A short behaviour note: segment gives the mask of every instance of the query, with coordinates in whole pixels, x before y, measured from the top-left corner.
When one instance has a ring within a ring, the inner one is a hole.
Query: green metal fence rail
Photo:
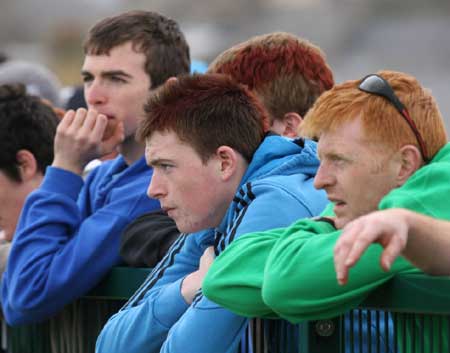
[[[64,308],[59,314],[44,323],[14,327],[7,327],[2,332],[2,352],[13,353],[94,353],[96,339],[101,329],[110,317],[121,308],[129,297],[134,293],[149,274],[152,269],[144,268],[116,267],[87,295]]]
[[[450,334],[450,278],[421,275],[403,275],[394,278],[371,293],[361,306],[339,317],[326,320],[312,321],[299,325],[294,325],[282,320],[270,320],[252,319],[239,349],[240,353],[378,353],[396,352],[407,353],[412,352],[419,353],[450,352],[449,340]],[[110,316],[115,313],[136,290],[149,274],[150,269],[115,267],[97,287],[84,297],[67,306],[62,312],[45,323],[11,328],[2,331],[1,344],[4,353],[93,353],[95,349],[95,342],[99,332]]]
[[[408,352],[423,353],[450,352],[449,338],[450,334],[450,277],[434,277],[421,274],[414,275],[410,274],[395,277],[371,293],[359,307],[337,318],[310,322],[306,331],[300,332],[307,344],[303,346],[305,350],[299,349],[299,352],[317,353],[332,352],[361,353]]]

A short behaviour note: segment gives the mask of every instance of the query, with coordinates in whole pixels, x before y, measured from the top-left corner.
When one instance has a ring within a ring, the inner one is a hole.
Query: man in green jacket
[[[350,271],[347,283],[343,286],[338,284],[334,268],[333,249],[346,224],[363,215],[376,210],[401,207],[437,218],[450,219],[448,208],[450,169],[450,148],[441,115],[435,101],[428,90],[422,88],[415,78],[399,72],[382,71],[375,75],[370,75],[361,80],[348,81],[335,87],[322,95],[307,115],[301,129],[303,135],[319,138],[318,150],[321,164],[315,179],[316,188],[325,190],[331,203],[320,218],[297,221],[289,227],[244,235],[231,244],[213,263],[203,283],[203,293],[213,301],[243,316],[280,317],[296,323],[301,321],[334,317],[358,306],[369,292],[398,273],[411,273],[420,271],[400,256],[385,273],[378,264],[382,248],[377,244],[371,245],[361,258]]]

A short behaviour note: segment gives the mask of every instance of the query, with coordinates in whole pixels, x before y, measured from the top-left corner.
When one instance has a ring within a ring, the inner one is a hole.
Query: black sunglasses
[[[427,162],[427,152],[425,144],[423,139],[414,122],[411,118],[407,109],[401,102],[390,85],[385,79],[378,75],[374,74],[371,74],[364,77],[361,81],[358,88],[362,91],[372,94],[378,95],[383,97],[387,99],[397,110],[402,116],[408,124],[412,130],[419,144],[423,159]]]

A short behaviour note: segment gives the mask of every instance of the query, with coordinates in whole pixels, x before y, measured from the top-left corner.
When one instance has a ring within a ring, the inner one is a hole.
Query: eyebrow
[[[122,70],[111,70],[107,71],[101,71],[100,76],[106,78],[114,76],[120,76],[126,78],[132,78],[133,76],[129,74]],[[94,76],[90,71],[86,70],[82,70],[81,73],[82,76]]]
[[[174,163],[173,160],[172,160],[165,158],[156,158],[149,161],[147,161],[147,165],[152,166],[157,166],[161,164],[169,163],[173,164]]]

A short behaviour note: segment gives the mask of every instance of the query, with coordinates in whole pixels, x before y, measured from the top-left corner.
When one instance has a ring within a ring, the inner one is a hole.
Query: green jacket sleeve
[[[212,301],[224,307],[241,316],[270,318],[276,316],[270,308],[263,303],[261,292],[265,263],[267,258],[277,239],[285,229],[276,229],[265,232],[253,233],[244,235],[232,242],[217,258],[212,264],[203,282],[202,287],[203,294]],[[258,238],[256,242],[254,238]]]
[[[263,302],[280,316],[293,322],[331,317],[338,315],[357,306],[366,297],[368,293],[398,273],[421,272],[403,258],[398,258],[389,272],[383,272],[379,265],[382,248],[377,244],[371,245],[356,266],[350,270],[348,283],[343,287],[337,284],[333,260],[333,252],[334,246],[341,232],[336,230],[324,232],[317,236],[301,230],[281,236],[272,249],[266,263],[262,291]],[[447,184],[450,179],[449,145],[434,158],[432,162],[416,171],[402,187],[393,190],[384,197],[379,205],[379,209],[399,207],[409,209],[426,215],[449,220],[450,216],[448,209],[448,200],[450,196],[450,189]]]
[[[203,292],[209,299],[241,316],[254,317],[277,318],[278,316],[264,302],[262,296],[262,286],[266,262],[272,249],[279,239],[299,229],[315,234],[331,226],[325,222],[318,222],[308,219],[301,219],[288,228],[281,228],[268,231],[247,234],[237,239],[228,246],[212,264],[203,283]]]
[[[345,286],[341,286],[337,283],[333,260],[333,248],[341,232],[336,230],[318,235],[302,230],[298,230],[278,239],[267,260],[265,269],[262,292],[263,302],[281,317],[295,323],[305,320],[313,320],[334,317],[343,313],[359,305],[368,294],[372,290],[388,280],[397,273],[420,272],[403,258],[399,258],[393,265],[391,271],[385,273],[378,264],[382,248],[376,244],[371,246],[354,268],[350,270],[349,281]]]

